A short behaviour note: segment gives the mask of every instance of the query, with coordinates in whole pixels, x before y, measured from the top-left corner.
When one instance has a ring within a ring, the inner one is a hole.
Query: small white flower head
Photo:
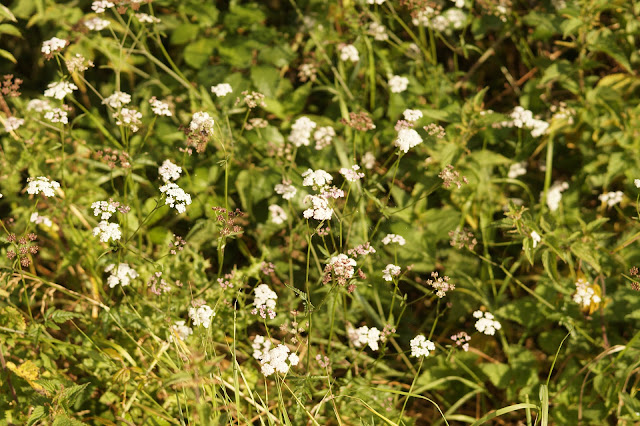
[[[339,255],[332,257],[329,262],[325,268],[325,273],[327,274],[331,273],[332,274],[330,278],[334,278],[342,285],[346,284],[346,282],[354,276],[355,272],[355,267],[357,266],[357,262],[353,259],[344,254],[339,254]]]
[[[182,321],[176,321],[174,325],[170,326],[170,332],[169,341],[172,342],[176,339],[183,341],[189,336],[193,334],[192,328],[186,325],[185,321],[181,320]]]
[[[0,193],[0,199],[4,196],[2,195],[4,194]]]
[[[386,1],[384,0],[367,0],[367,4],[371,5],[375,4],[377,5],[381,5]]]
[[[402,152],[406,153],[412,148],[418,145],[423,141],[421,137],[416,130],[403,128],[404,129],[399,130],[397,139],[394,141],[394,145],[398,147]]]
[[[271,348],[272,344],[271,340],[267,340],[264,336],[260,335],[256,335],[252,343],[253,353],[253,357],[259,361],[263,356],[266,356]]]
[[[452,0],[454,3],[455,7],[460,9],[464,8],[465,4],[465,0]]]
[[[494,317],[491,313],[478,310],[473,313],[473,317],[477,319],[475,324],[475,328],[480,332],[486,335],[494,335],[496,331],[501,329],[501,325]]]
[[[60,108],[56,108],[54,109],[49,111],[45,113],[45,118],[53,123],[59,123],[68,124],[68,112]]]
[[[327,146],[331,145],[331,143],[336,134],[335,130],[329,126],[319,127],[314,133],[313,136],[316,143],[314,148],[317,150],[321,150]]]
[[[469,349],[469,342],[471,338],[466,332],[462,331],[463,332],[459,332],[456,334],[451,336],[450,338],[455,342],[456,346],[461,347],[466,353]]]
[[[158,172],[162,179],[165,183],[173,180],[173,181],[177,180],[180,176],[182,172],[182,168],[170,161],[172,160],[166,159],[159,168]]]
[[[188,313],[189,316],[193,322],[196,327],[201,325],[205,328],[209,328],[212,319],[217,314],[207,305],[205,304],[198,307],[190,307]]]
[[[29,101],[27,105],[27,110],[30,111],[43,112],[51,109],[51,107],[48,100],[46,100],[34,99]]]
[[[43,96],[47,97],[52,97],[61,100],[67,95],[78,89],[78,88],[75,84],[65,81],[58,82],[49,83],[47,91],[46,89]]]
[[[406,121],[411,122],[415,122],[419,120],[419,119],[423,117],[423,115],[422,111],[418,110],[411,109],[407,109],[403,112],[403,116]]]
[[[68,43],[68,41],[64,39],[56,38],[58,37],[54,37],[49,40],[45,41],[42,46],[41,51],[43,53],[50,56],[52,54],[63,49]]]
[[[51,197],[55,196],[55,190],[60,188],[60,185],[57,181],[51,180],[45,177],[42,176],[34,178],[28,178],[27,193],[31,195],[42,193],[46,197]]]
[[[23,119],[18,118],[14,117],[9,117],[4,120],[4,125],[6,132],[10,132],[16,130],[24,124],[25,120]]]
[[[385,41],[389,39],[385,26],[374,21],[369,24],[368,33],[369,35],[373,36],[375,40],[380,41]]]
[[[339,47],[340,55],[340,60],[345,61],[350,61],[354,63],[359,61],[359,55],[358,51],[354,45],[350,44],[346,44]]]
[[[446,20],[447,20],[448,26],[453,28],[457,30],[462,29],[465,25],[467,17],[463,10],[459,8],[449,8],[443,15]]]
[[[612,207],[621,202],[625,194],[621,191],[616,191],[614,192],[609,192],[603,193],[598,196],[598,199],[603,203],[607,204],[608,207]]]
[[[373,153],[368,151],[362,157],[361,162],[364,168],[368,170],[372,170],[375,165],[375,157]]]
[[[579,304],[582,309],[586,309],[590,308],[592,304],[597,304],[601,302],[601,298],[594,289],[594,286],[590,285],[590,283],[583,278],[580,278],[575,284],[576,288],[576,292],[573,296],[573,301],[578,304]]]
[[[558,210],[562,196],[562,192],[566,190],[569,186],[567,182],[559,182],[557,181],[550,187],[547,194],[547,198],[546,202],[548,207],[552,212]]]
[[[333,178],[330,174],[325,171],[321,169],[315,170],[309,169],[302,173],[303,181],[303,186],[311,186],[315,190],[321,189],[330,184]]]
[[[284,374],[288,373],[291,366],[296,366],[299,362],[299,357],[295,354],[289,354],[290,350],[287,346],[280,344],[276,347],[272,349],[268,349],[265,342],[262,350],[256,349],[254,352],[254,358],[257,353],[257,358],[262,366],[261,370],[264,375],[269,376],[277,372]],[[254,340],[254,350],[256,344]]]
[[[79,72],[83,72],[90,68],[94,66],[93,61],[86,59],[83,55],[77,54],[65,60],[65,64],[67,68],[70,73]]]
[[[103,13],[107,10],[105,9],[111,8],[115,6],[115,4],[110,1],[102,0],[98,0],[100,1],[94,1],[92,4],[91,9],[96,13]]]
[[[160,116],[172,116],[172,114],[169,108],[169,104],[165,102],[159,100],[154,96],[149,100],[153,113]]]
[[[634,185],[637,187],[635,188],[640,188],[640,179],[634,179]]]
[[[316,123],[307,117],[304,116],[297,119],[292,126],[292,131],[287,140],[297,147],[304,146],[308,146],[310,143],[311,133],[317,125]]]
[[[110,239],[116,241],[121,239],[121,231],[119,225],[115,223],[111,223],[104,220],[99,222],[98,226],[93,229],[93,235],[98,236],[101,242],[107,243]]]
[[[392,93],[400,93],[406,91],[408,87],[409,82],[408,78],[398,75],[394,75],[389,78],[388,84],[390,89]]]
[[[120,205],[120,203],[111,200],[107,201],[97,201],[92,203],[91,208],[93,210],[94,216],[100,216],[101,220],[104,221],[110,219],[111,217],[116,211]]]
[[[383,273],[383,277],[385,281],[393,281],[393,277],[400,275],[401,271],[401,267],[393,264],[389,264],[384,268]]]
[[[394,234],[387,234],[382,240],[382,244],[387,245],[392,243],[396,243],[401,246],[406,245],[406,241],[402,236]]]
[[[149,23],[151,24],[156,23],[160,23],[161,21],[160,19],[154,16],[144,13],[136,13],[135,16],[141,24],[142,23]]]
[[[86,28],[92,31],[100,31],[104,29],[110,25],[110,21],[103,19],[99,17],[95,17],[85,21],[84,24]]]
[[[359,180],[365,176],[364,173],[357,171],[361,168],[357,165],[353,165],[350,169],[344,168],[340,168],[340,172],[348,182],[355,182]]]
[[[121,108],[124,105],[128,105],[131,101],[131,95],[124,92],[119,91],[115,91],[112,95],[103,99],[102,104],[107,105],[112,108],[115,109]]]
[[[267,315],[272,319],[276,316],[275,308],[278,295],[265,284],[261,284],[255,288],[254,293],[255,295],[253,305],[256,307],[250,312],[255,315],[259,314],[262,318],[266,319]]]
[[[428,341],[424,335],[419,335],[410,341],[411,353],[411,357],[426,357],[430,355],[430,353],[436,349],[435,344],[429,340]]]
[[[329,204],[327,199],[323,197],[314,195],[309,195],[303,200],[307,205],[310,200],[312,207],[308,209],[303,212],[303,217],[307,219],[313,218],[320,221],[329,220],[331,219],[333,213],[333,209],[329,207]]]
[[[275,192],[278,194],[282,195],[282,196],[285,200],[289,200],[293,198],[297,192],[297,189],[288,182],[283,180],[283,184],[277,184],[274,188]]]
[[[124,287],[130,285],[131,281],[139,276],[137,272],[126,263],[120,263],[118,264],[109,264],[105,269],[105,273],[112,273],[107,279],[107,283],[111,289],[115,287],[115,286],[120,285]]]
[[[54,226],[52,222],[48,217],[39,215],[37,212],[33,212],[30,218],[30,222],[34,223],[37,225],[42,225],[45,227],[49,227]],[[1,195],[0,198],[2,198]]]
[[[274,224],[279,225],[285,222],[288,218],[288,217],[286,213],[283,208],[275,204],[273,204],[269,206],[269,211],[271,215],[271,220]]]
[[[211,92],[215,94],[218,97],[223,97],[233,92],[233,89],[231,85],[227,83],[222,83],[211,87]]]
[[[532,231],[530,235],[531,238],[533,243],[533,248],[536,248],[537,246],[542,240],[541,236],[535,231]]]
[[[549,126],[549,123],[534,118],[532,112],[520,106],[516,106],[510,116],[513,121],[501,123],[503,125],[508,127],[516,126],[514,127],[531,129],[531,135],[534,137],[538,137],[544,134]]]
[[[116,124],[119,125],[128,126],[132,132],[137,132],[141,123],[142,114],[138,111],[134,109],[122,108],[121,110],[114,112],[113,116],[116,120]]]
[[[214,124],[213,118],[206,112],[199,111],[194,113],[192,117],[192,121],[190,123],[190,130],[193,132],[203,132],[209,134],[213,132]]]
[[[513,179],[526,174],[527,170],[526,167],[527,163],[526,161],[522,161],[522,162],[515,163],[510,166],[508,173],[508,178]]]
[[[351,341],[353,342],[354,346],[358,348],[368,345],[372,351],[377,351],[379,348],[379,342],[381,339],[381,333],[378,329],[374,327],[370,328],[366,326],[362,326],[355,330],[353,334],[355,339]]]
[[[186,210],[186,206],[191,204],[191,196],[182,189],[176,184],[172,182],[168,182],[159,188],[160,192],[166,195],[165,203],[171,207],[176,209],[180,213],[184,213]]]

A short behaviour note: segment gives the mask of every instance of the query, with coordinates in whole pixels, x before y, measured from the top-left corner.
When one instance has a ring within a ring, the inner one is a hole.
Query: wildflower
[[[6,132],[10,132],[16,130],[24,124],[25,120],[14,117],[9,117],[4,120],[4,125]]]
[[[466,353],[469,349],[469,343],[468,343],[471,339],[471,338],[466,332],[462,331],[450,337],[458,347],[462,347],[462,348]]]
[[[286,212],[279,206],[275,204],[273,204],[269,206],[269,210],[272,216],[271,221],[275,224],[279,225],[285,222],[288,218]]]
[[[640,188],[640,179],[634,179],[634,185],[637,187],[635,188]]]
[[[41,193],[46,197],[53,197],[55,194],[55,190],[60,188],[60,185],[57,181],[51,180],[45,177],[41,176],[36,178],[28,178],[27,193],[32,195]]]
[[[560,202],[562,198],[562,192],[566,190],[569,186],[567,182],[555,182],[549,189],[547,193],[547,197],[546,202],[548,207],[552,212],[557,210],[559,208]]]
[[[94,216],[101,216],[101,220],[105,221],[111,218],[111,217],[116,211],[120,207],[120,203],[111,200],[107,201],[97,201],[92,203],[91,207],[93,210]]]
[[[274,189],[277,194],[283,195],[282,196],[285,200],[289,200],[293,198],[297,192],[297,189],[291,185],[289,181],[287,181],[283,180],[282,184],[277,184],[274,188]]]
[[[384,3],[386,1],[384,0],[367,0],[367,4],[374,5],[372,4],[380,5]]]
[[[171,207],[176,209],[180,213],[184,213],[186,210],[186,206],[191,204],[191,196],[182,189],[176,184],[172,182],[165,182],[167,183],[159,188],[160,192],[166,195],[165,203]]]
[[[455,285],[449,282],[450,280],[449,276],[439,277],[437,272],[432,272],[431,277],[434,279],[429,279],[425,282],[436,290],[436,295],[440,298],[444,297],[447,292],[455,289]]]
[[[53,97],[60,100],[64,98],[67,95],[72,93],[73,91],[79,89],[75,84],[64,81],[59,82],[54,82],[49,84],[47,90],[45,90],[44,95],[46,97]]]
[[[166,159],[159,168],[158,171],[159,174],[165,183],[173,180],[173,181],[177,180],[180,176],[182,172],[182,168],[170,161],[172,160]]]
[[[316,81],[317,77],[317,69],[315,64],[311,63],[302,63],[298,69],[298,77],[301,82],[312,81],[312,82]]]
[[[103,105],[107,105],[112,108],[117,109],[122,107],[124,105],[128,105],[131,101],[131,95],[120,91],[116,91],[111,95],[103,99],[102,102]]]
[[[170,110],[169,109],[169,104],[165,102],[159,100],[154,96],[148,101],[151,105],[153,113],[157,115],[163,116],[172,116],[172,114]]]
[[[423,113],[419,110],[407,109],[403,112],[403,116],[405,120],[409,122],[413,122],[417,121],[421,118],[423,117]]]
[[[188,313],[189,316],[193,322],[194,326],[199,326],[201,325],[205,328],[209,328],[212,319],[216,314],[208,305],[204,304],[198,307],[190,307]]]
[[[443,15],[447,22],[447,27],[451,27],[454,29],[462,29],[466,22],[466,15],[462,9],[456,8],[449,8]]]
[[[110,288],[114,288],[116,285],[127,286],[131,283],[131,280],[138,277],[138,273],[126,263],[119,263],[118,265],[114,264],[111,264],[106,267],[104,271],[111,274],[107,279],[107,283]]]
[[[450,231],[448,235],[451,239],[450,241],[450,245],[458,248],[459,249],[466,247],[472,251],[477,243],[477,240],[472,232],[465,228],[461,230],[458,228],[454,231]]]
[[[96,13],[104,13],[107,8],[111,8],[115,6],[115,4],[110,1],[102,0],[98,1],[94,1],[92,4],[91,9]]]
[[[265,96],[258,92],[253,91],[250,93],[246,90],[240,93],[244,96],[243,100],[246,105],[250,109],[256,108],[258,105],[262,107],[266,107],[264,100]],[[236,99],[236,105],[240,102],[239,98]]]
[[[121,125],[128,126],[132,132],[137,132],[141,123],[142,114],[138,111],[134,109],[122,108],[121,110],[114,113],[113,116],[116,120],[116,124],[120,126]]]
[[[347,181],[351,182],[355,182],[359,180],[365,176],[364,173],[357,171],[361,168],[357,165],[353,165],[350,169],[344,168],[340,168],[340,173],[344,176]]]
[[[227,83],[222,83],[211,87],[211,92],[215,94],[216,94],[217,97],[223,97],[230,93],[232,93],[233,90],[231,85]]]
[[[527,173],[526,166],[527,162],[526,161],[522,161],[522,162],[515,163],[510,166],[508,173],[508,178],[513,179],[525,174]]]
[[[104,29],[110,25],[110,21],[98,17],[94,17],[85,21],[84,24],[86,28],[92,31],[100,31]]]
[[[302,173],[303,181],[303,186],[311,186],[315,189],[322,188],[331,183],[333,178],[330,174],[325,171],[321,169],[314,171],[312,169],[308,169],[308,170]]]
[[[64,61],[67,68],[70,73],[76,72],[83,72],[90,68],[94,66],[93,61],[87,59],[83,56],[78,54]]]
[[[37,225],[43,225],[46,227],[51,227],[53,224],[51,220],[48,217],[39,215],[36,211],[30,216],[30,222],[34,223]],[[0,198],[2,198],[1,195]]]
[[[193,114],[192,120],[189,127],[192,132],[199,132],[203,133],[207,135],[213,132],[214,121],[207,112],[197,112]]]
[[[496,331],[501,329],[501,325],[494,317],[491,313],[487,312],[483,312],[478,310],[473,313],[473,317],[477,319],[475,324],[475,328],[480,332],[486,335],[494,335]]]
[[[327,199],[319,196],[314,195],[310,195],[304,198],[304,202],[307,203],[311,200],[312,207],[308,209],[303,212],[303,217],[307,219],[313,218],[320,221],[329,220],[331,219],[334,210],[330,208]]]
[[[184,341],[188,336],[193,334],[193,331],[191,327],[187,326],[184,320],[176,321],[174,325],[170,326],[170,332],[169,341],[173,342],[175,338]]]
[[[121,239],[121,233],[119,225],[115,223],[110,223],[105,220],[99,222],[98,226],[93,229],[93,236],[99,236],[100,241],[106,243],[110,240],[116,241]]]
[[[33,99],[28,102],[27,106],[27,110],[30,111],[43,112],[48,110],[52,108],[47,100]]]
[[[4,194],[0,193],[0,199],[4,196],[2,195]]]
[[[359,62],[359,55],[358,51],[354,45],[350,44],[346,44],[339,47],[340,55],[340,60],[344,61]]]
[[[375,166],[375,157],[372,152],[367,152],[362,156],[361,163],[365,169],[370,170]]]
[[[308,146],[310,143],[311,131],[315,128],[317,124],[313,121],[307,117],[301,117],[296,120],[292,126],[292,131],[287,140],[292,143],[297,147],[304,146]]]
[[[461,180],[459,171],[455,171],[453,165],[448,164],[443,171],[437,175],[443,180],[443,186],[448,189],[452,184],[456,185],[460,189],[463,183],[468,183],[467,178],[463,175]]]
[[[299,362],[299,358],[295,353],[289,354],[290,350],[287,346],[280,344],[278,346],[272,349],[263,349],[259,354],[259,361],[262,367],[261,370],[265,376],[269,376],[277,372],[284,374],[288,373],[291,366],[296,366]]]
[[[147,283],[147,286],[152,293],[159,296],[164,292],[165,293],[171,291],[171,287],[169,283],[162,277],[162,272],[158,271],[151,275]]]
[[[539,242],[541,242],[541,237],[536,231],[532,231],[530,234],[530,236],[532,239],[533,244],[533,248],[536,248]]]
[[[375,40],[380,41],[385,41],[389,39],[389,37],[387,33],[386,32],[386,28],[382,25],[377,22],[374,21],[369,24],[368,33],[368,34],[373,36]]]
[[[366,243],[359,245],[353,249],[348,250],[348,255],[350,256],[357,257],[358,255],[362,256],[367,255],[372,253],[376,253],[376,250],[372,247],[371,246],[369,242],[366,242]]]
[[[329,261],[324,270],[325,276],[323,279],[323,284],[326,284],[334,278],[340,286],[345,286],[350,279],[355,275],[355,267],[357,264],[355,260],[350,258],[344,254],[339,254],[339,255],[332,257]]]
[[[393,264],[388,264],[383,271],[383,277],[385,281],[393,281],[393,277],[400,275],[402,269],[398,266]]]
[[[401,236],[394,234],[387,234],[382,240],[383,245],[387,245],[391,243],[396,243],[401,246],[402,246],[406,244],[406,240]]]
[[[149,23],[151,24],[156,23],[160,23],[161,21],[160,19],[154,16],[144,13],[135,13],[135,17],[137,18],[140,23]]]
[[[598,198],[601,202],[606,203],[608,207],[610,207],[614,206],[622,201],[624,194],[622,191],[616,191],[614,192],[609,192],[603,193],[598,196]]]
[[[411,356],[416,357],[425,357],[429,356],[430,352],[435,351],[435,344],[429,340],[428,341],[424,335],[419,335],[410,341],[411,352]]]
[[[68,113],[64,110],[60,108],[56,108],[47,112],[46,112],[44,117],[53,123],[58,123],[68,124]]]
[[[349,120],[341,119],[340,122],[349,126],[356,130],[361,131],[366,131],[371,130],[377,128],[367,113],[363,111],[359,113],[351,112],[349,114]]]
[[[375,327],[369,328],[366,326],[362,326],[355,330],[356,335],[358,339],[353,341],[354,346],[359,348],[360,347],[367,345],[369,346],[371,350],[376,351],[380,348],[378,343],[380,340],[381,334],[379,330]]]
[[[409,82],[408,78],[398,75],[394,75],[389,78],[388,84],[390,89],[392,93],[400,93],[406,91],[408,86]]]
[[[423,127],[423,128],[427,133],[430,136],[435,136],[436,138],[441,139],[445,138],[446,134],[445,129],[441,126],[434,123],[432,123],[428,125]]]
[[[320,150],[327,146],[329,146],[336,135],[335,131],[332,127],[328,126],[318,128],[314,133],[313,136],[316,143],[315,148],[316,150]]]
[[[573,296],[573,301],[579,305],[580,305],[581,309],[592,313],[601,301],[600,292],[600,288],[596,285],[590,285],[590,283],[583,278],[579,278],[575,283],[576,291]]]
[[[547,122],[540,120],[534,118],[532,112],[520,106],[516,106],[510,116],[512,121],[503,122],[502,124],[509,127],[514,126],[520,128],[524,128],[531,129],[531,135],[534,137],[538,137],[545,133],[549,125]]]
[[[55,52],[63,49],[69,42],[66,40],[55,37],[51,38],[51,39],[44,42],[41,49],[41,52],[50,57]]]
[[[267,314],[272,320],[276,315],[275,308],[278,295],[265,284],[261,284],[254,289],[255,295],[253,305],[256,307],[250,312],[255,315],[259,313],[262,318],[266,318]]]
[[[406,129],[402,129],[398,132],[398,136],[394,143],[395,146],[400,147],[398,148],[405,153],[407,153],[411,147],[412,148],[422,143],[422,139],[420,135],[413,129],[408,129],[404,128]]]

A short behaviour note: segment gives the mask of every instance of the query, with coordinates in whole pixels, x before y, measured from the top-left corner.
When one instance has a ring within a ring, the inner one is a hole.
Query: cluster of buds
[[[18,78],[14,78],[13,74],[8,74],[3,76],[4,80],[2,82],[2,86],[1,91],[3,96],[10,97],[17,97],[21,94],[19,90],[20,86],[23,82],[23,80]]]
[[[376,128],[372,120],[366,112],[354,113],[356,112],[350,112],[348,121],[345,119],[341,119],[340,122],[356,130],[361,131],[366,131],[371,130]]]
[[[162,272],[155,272],[150,278],[147,285],[152,293],[156,295],[161,295],[162,293],[166,293],[170,291],[171,287],[169,283],[165,281],[162,277]]]
[[[29,254],[33,255],[37,254],[39,250],[39,246],[33,242],[37,239],[37,234],[31,233],[24,237],[24,236],[18,239],[15,234],[10,234],[7,238],[7,242],[13,243],[17,246],[15,250],[7,250],[7,259],[12,260],[17,256],[21,266],[25,268],[31,266],[31,261]]]
[[[450,241],[450,245],[459,249],[466,247],[470,250],[473,251],[477,243],[477,240],[472,232],[471,232],[466,228],[462,229],[458,228],[449,232]]]
[[[98,150],[93,154],[93,158],[106,164],[112,169],[116,167],[118,160],[120,163],[120,167],[125,168],[129,168],[131,167],[129,154],[123,151],[121,151],[107,147],[103,150]]]
[[[185,245],[186,245],[186,241],[181,237],[174,234],[173,235],[175,240],[174,241],[169,243],[170,254],[172,255],[176,255],[178,251],[182,251]]]
[[[225,237],[234,234],[238,234],[243,232],[243,228],[236,223],[236,219],[237,220],[247,215],[238,209],[234,211],[230,211],[222,207],[214,207],[212,208],[217,214],[216,219],[219,223],[221,227],[220,233],[222,237]]]
[[[455,185],[459,188],[457,189],[461,188],[462,184],[468,184],[468,179],[464,176],[461,177],[459,172],[455,170],[453,165],[449,164],[445,168],[442,172],[437,175],[443,180],[443,186],[446,188],[452,187],[450,186]]]
[[[640,271],[637,266],[633,266],[630,270],[629,272],[632,277],[636,278],[631,282],[631,286],[632,290],[636,291],[640,291],[640,282],[636,281],[640,278]]]
[[[264,101],[265,95],[254,91],[250,92],[246,90],[240,93],[245,97],[241,98],[236,98],[235,104],[236,106],[243,102],[249,109],[253,109],[259,106],[264,108],[266,105]]]
[[[447,276],[439,277],[437,272],[432,272],[431,276],[434,279],[428,279],[426,283],[436,290],[436,295],[440,298],[444,297],[448,291],[455,289],[455,285],[449,282],[450,278]]]
[[[233,279],[235,275],[235,271],[230,272],[232,273],[226,274],[225,273],[224,277],[217,278],[217,281],[221,288],[224,289],[229,288],[233,288],[234,286]]]

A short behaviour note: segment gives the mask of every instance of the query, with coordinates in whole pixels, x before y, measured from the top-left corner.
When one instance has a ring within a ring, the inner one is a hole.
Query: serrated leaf
[[[63,323],[74,318],[77,318],[82,316],[83,315],[77,313],[61,310],[55,310],[50,314],[48,319],[58,324]]]
[[[47,414],[44,407],[42,406],[37,406],[32,412],[27,421],[27,426],[31,426],[36,424],[39,420],[43,419]]]

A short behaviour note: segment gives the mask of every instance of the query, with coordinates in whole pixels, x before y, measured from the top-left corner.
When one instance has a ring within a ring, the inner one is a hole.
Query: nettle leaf
[[[60,324],[72,319],[82,317],[82,314],[67,311],[59,310],[55,310],[49,315],[48,319],[56,323]]]
[[[194,68],[199,69],[203,67],[209,60],[209,59],[213,54],[213,50],[217,43],[215,40],[204,38],[188,44],[184,51],[184,59],[187,64]]]
[[[73,419],[63,414],[59,415],[57,415],[54,419],[52,426],[82,426],[87,424],[74,419]]]

